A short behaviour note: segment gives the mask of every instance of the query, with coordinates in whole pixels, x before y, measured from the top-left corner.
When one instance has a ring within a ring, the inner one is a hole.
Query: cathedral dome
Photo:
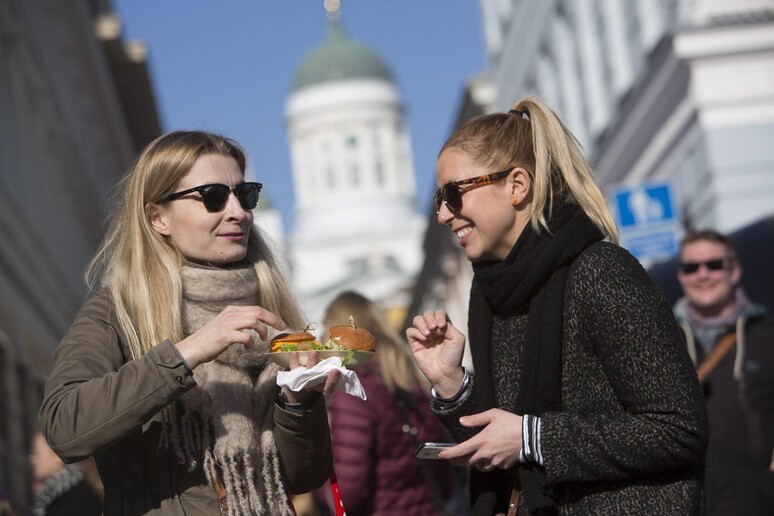
[[[372,78],[381,79],[392,82],[392,75],[383,61],[376,53],[367,47],[347,37],[337,22],[331,23],[328,39],[307,54],[295,75],[292,90],[297,90],[310,86],[331,81],[364,78]]]

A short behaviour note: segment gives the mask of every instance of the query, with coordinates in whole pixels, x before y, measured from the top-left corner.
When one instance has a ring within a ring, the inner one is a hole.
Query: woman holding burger
[[[116,213],[87,273],[93,291],[55,352],[55,367],[47,380],[40,424],[51,448],[68,463],[94,455],[104,487],[104,514],[134,515],[293,514],[289,493],[307,492],[323,484],[330,473],[332,461],[325,403],[319,392],[280,391],[276,384],[277,366],[266,357],[268,331],[302,326],[302,318],[278,263],[252,219],[261,184],[245,180],[245,154],[236,143],[221,136],[197,131],[178,131],[161,136],[146,147],[116,193]],[[322,388],[332,391],[340,373],[333,371]],[[296,353],[290,367],[299,365]]]
[[[700,510],[707,422],[702,393],[666,300],[634,257],[616,245],[617,233],[612,216],[574,137],[549,108],[535,98],[519,100],[508,113],[479,116],[458,129],[444,145],[437,160],[435,205],[438,221],[453,231],[475,271],[470,296],[468,333],[475,374],[461,367],[466,338],[441,309],[416,316],[406,334],[415,359],[433,387],[432,407],[460,444],[440,453],[440,457],[471,466],[471,501],[474,515],[489,515],[501,512],[528,514],[698,514]]]

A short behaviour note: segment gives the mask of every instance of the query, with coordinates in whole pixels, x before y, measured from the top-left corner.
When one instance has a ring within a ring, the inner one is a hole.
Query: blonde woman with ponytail
[[[666,299],[634,257],[618,246],[616,226],[577,141],[551,109],[537,98],[524,98],[507,113],[483,115],[466,123],[449,138],[439,154],[436,170],[438,190],[433,197],[439,223],[449,226],[474,268],[468,328],[474,372],[461,367],[466,338],[441,309],[416,316],[406,334],[415,360],[432,386],[432,407],[459,444],[440,455],[456,464],[471,466],[471,500],[473,515],[512,514],[700,514],[703,466],[708,428],[702,393]]]
[[[335,371],[315,390],[294,392],[276,387],[277,367],[265,356],[270,332],[302,327],[303,320],[280,266],[260,230],[252,222],[262,184],[245,180],[246,155],[236,143],[219,135],[197,131],[178,131],[163,135],[147,146],[117,189],[110,226],[86,273],[92,292],[57,349],[40,414],[41,427],[50,446],[66,463],[94,456],[104,487],[104,515],[204,515],[219,514],[269,515],[294,514],[289,494],[307,492],[326,482],[332,463],[325,403],[318,390],[332,391],[339,377]]]

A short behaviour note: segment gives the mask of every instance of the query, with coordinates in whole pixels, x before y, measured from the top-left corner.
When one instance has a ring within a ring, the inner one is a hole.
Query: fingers
[[[467,450],[471,449],[470,440],[469,440],[443,450],[438,454],[439,458],[451,460],[458,460],[463,458],[467,458],[471,453],[475,451],[475,448],[472,449],[472,452]]]
[[[281,331],[286,329],[286,325],[282,319],[274,313],[259,306],[228,306],[217,316],[226,324],[237,330],[251,329],[257,332],[262,340],[267,340],[268,336],[268,328],[271,327]]]
[[[422,336],[421,340],[423,340],[434,333],[442,335],[445,334],[448,318],[446,312],[442,310],[432,311],[428,310],[421,315],[415,316],[413,320],[414,328],[418,331],[417,335]]]
[[[341,374],[339,370],[334,369],[329,372],[324,383],[316,383],[312,386],[298,391],[290,391],[287,387],[283,387],[282,390],[283,395],[286,400],[292,403],[298,403],[305,399],[315,391],[327,394],[332,394],[336,389],[341,376]],[[298,352],[294,352],[290,355],[292,363],[292,356],[298,354]]]
[[[335,391],[341,376],[340,370],[335,369],[330,371],[323,387],[323,392],[326,394],[331,394]]]
[[[484,412],[460,418],[460,423],[467,427],[484,427],[476,435],[452,448],[443,451],[441,455],[444,458],[461,460],[466,459],[468,465],[486,473],[496,468],[507,469],[517,463],[522,440],[521,431],[521,416],[498,409],[491,409]]]
[[[459,421],[462,426],[467,427],[477,427],[486,425],[492,422],[492,412],[493,408],[484,412],[467,416],[460,417]]]
[[[313,367],[317,364],[319,360],[319,356],[316,350],[311,350],[306,353],[306,361],[304,365],[309,368]]]
[[[474,467],[478,470],[482,472],[488,472],[492,471],[495,467],[493,464],[483,460],[481,460],[476,462],[473,466]]]
[[[326,394],[332,394],[335,390],[341,377],[341,372],[337,369],[333,369],[328,374],[324,383],[319,383],[310,389],[307,390],[324,392]],[[310,368],[314,367],[318,362],[318,355],[317,351],[306,352],[306,362],[305,367]],[[289,356],[289,369],[293,369],[300,366],[300,356],[299,352],[292,352]]]
[[[296,350],[295,352],[291,352],[288,359],[288,367],[291,371],[292,370],[296,368],[299,367],[300,363],[299,353]]]
[[[472,456],[478,451],[481,445],[474,437],[447,449],[444,450],[439,453],[439,458],[454,460],[460,460],[464,459],[464,465],[468,465]]]

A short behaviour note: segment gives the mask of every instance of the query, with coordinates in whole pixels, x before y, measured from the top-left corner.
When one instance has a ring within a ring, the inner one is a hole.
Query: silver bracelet
[[[431,388],[431,394],[433,398],[437,401],[444,403],[452,403],[458,401],[466,390],[471,380],[471,376],[468,370],[463,366],[462,368],[464,373],[462,381],[459,389],[455,395],[450,398],[442,398],[438,396],[434,388]]]

